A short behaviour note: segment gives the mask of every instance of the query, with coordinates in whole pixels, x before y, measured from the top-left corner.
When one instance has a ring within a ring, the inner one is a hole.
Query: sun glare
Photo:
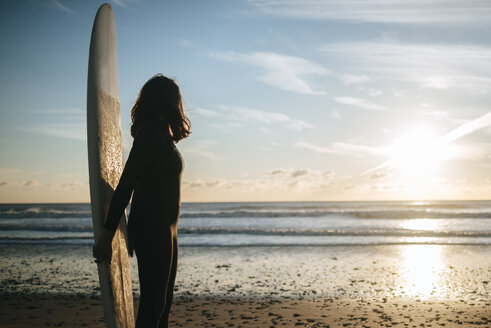
[[[401,223],[401,227],[405,229],[414,230],[424,230],[426,231],[435,230],[438,226],[437,220],[433,219],[421,218],[423,219],[412,219],[404,221]]]
[[[447,181],[441,177],[444,162],[458,155],[459,148],[451,143],[443,137],[435,133],[427,127],[422,126],[414,129],[402,137],[395,140],[391,145],[386,147],[384,151],[385,155],[390,158],[385,163],[364,172],[363,174],[386,168],[387,169],[393,169],[399,172],[399,182],[402,187],[406,197],[417,198],[421,198],[430,197],[435,188],[439,188],[441,184]]]
[[[411,246],[407,246],[402,249],[402,271],[404,280],[403,284],[406,295],[413,296],[421,296],[426,297],[435,296],[444,291],[443,284],[441,280],[441,275],[443,268],[441,251],[441,247],[434,245],[413,245]]]
[[[445,144],[430,130],[426,128],[418,128],[401,138],[395,141],[389,151],[389,153],[395,166],[400,167],[407,176],[420,178],[421,176],[425,176],[432,173],[437,169],[443,161],[449,157],[449,147]]]

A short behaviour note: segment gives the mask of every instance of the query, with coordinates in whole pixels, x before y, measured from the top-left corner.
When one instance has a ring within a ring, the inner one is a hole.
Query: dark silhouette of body
[[[98,260],[110,261],[111,251],[111,241],[124,211],[133,193],[128,225],[128,232],[131,252],[134,247],[137,256],[141,294],[136,327],[140,328],[155,327],[163,328],[168,327],[168,320],[173,298],[173,291],[177,268],[178,246],[177,225],[180,212],[180,183],[183,164],[182,157],[173,143],[189,135],[190,124],[183,111],[179,89],[174,81],[161,75],[156,75],[145,84],[132,110],[132,132],[134,142],[123,172],[110,204],[103,234],[94,247],[94,256]]]

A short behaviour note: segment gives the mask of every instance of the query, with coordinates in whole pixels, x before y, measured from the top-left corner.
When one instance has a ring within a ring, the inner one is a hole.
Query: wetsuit
[[[174,282],[177,265],[178,246],[177,237],[177,224],[180,212],[180,183],[183,166],[182,158],[170,137],[165,133],[165,129],[160,123],[151,123],[141,127],[136,134],[133,145],[118,185],[113,195],[108,212],[105,228],[114,231],[116,230],[120,219],[133,193],[128,225],[128,231],[130,246],[130,251],[134,247],[137,256],[141,294],[136,327],[158,327],[167,327],[168,317],[172,303]]]

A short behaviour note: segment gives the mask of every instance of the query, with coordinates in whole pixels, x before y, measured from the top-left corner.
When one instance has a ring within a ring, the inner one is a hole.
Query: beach
[[[175,296],[175,301],[171,315],[171,326],[180,327],[443,327],[486,327],[491,325],[491,289],[489,280],[491,276],[491,245],[380,245],[346,246],[307,246],[201,247],[181,246]],[[0,286],[2,327],[86,326],[91,327],[104,327],[96,268],[92,261],[90,245],[26,245],[12,244],[2,246],[0,253],[2,281]],[[132,262],[132,276],[136,307],[138,300],[138,282],[135,258]]]
[[[475,327],[491,327],[491,201],[427,201],[423,202],[315,202],[237,203],[183,203],[179,225],[179,260],[174,303],[170,317],[171,327]],[[48,326],[73,327],[105,327],[97,271],[92,256],[93,237],[90,204],[0,204],[0,305],[1,327],[44,327]],[[139,286],[136,258],[131,258],[134,301],[136,308],[139,300]]]
[[[386,302],[382,300],[324,300],[320,299],[286,300],[251,300],[219,299],[207,301],[200,300],[183,302],[177,299],[173,308],[170,320],[170,327],[325,327],[488,327],[491,323],[489,315],[489,303],[469,304],[456,301],[432,302],[412,302],[399,300]],[[44,327],[48,326],[71,327],[106,327],[103,321],[102,304],[97,300],[82,298],[58,297],[7,299],[2,302],[2,327]]]

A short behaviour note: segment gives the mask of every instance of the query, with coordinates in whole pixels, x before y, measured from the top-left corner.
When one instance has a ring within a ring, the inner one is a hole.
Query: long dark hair
[[[184,113],[181,94],[178,86],[175,81],[160,74],[156,74],[144,84],[131,111],[132,126],[131,127],[131,135],[135,137],[139,129],[144,125],[151,122],[160,122],[166,131],[176,143],[190,134],[191,123]]]

